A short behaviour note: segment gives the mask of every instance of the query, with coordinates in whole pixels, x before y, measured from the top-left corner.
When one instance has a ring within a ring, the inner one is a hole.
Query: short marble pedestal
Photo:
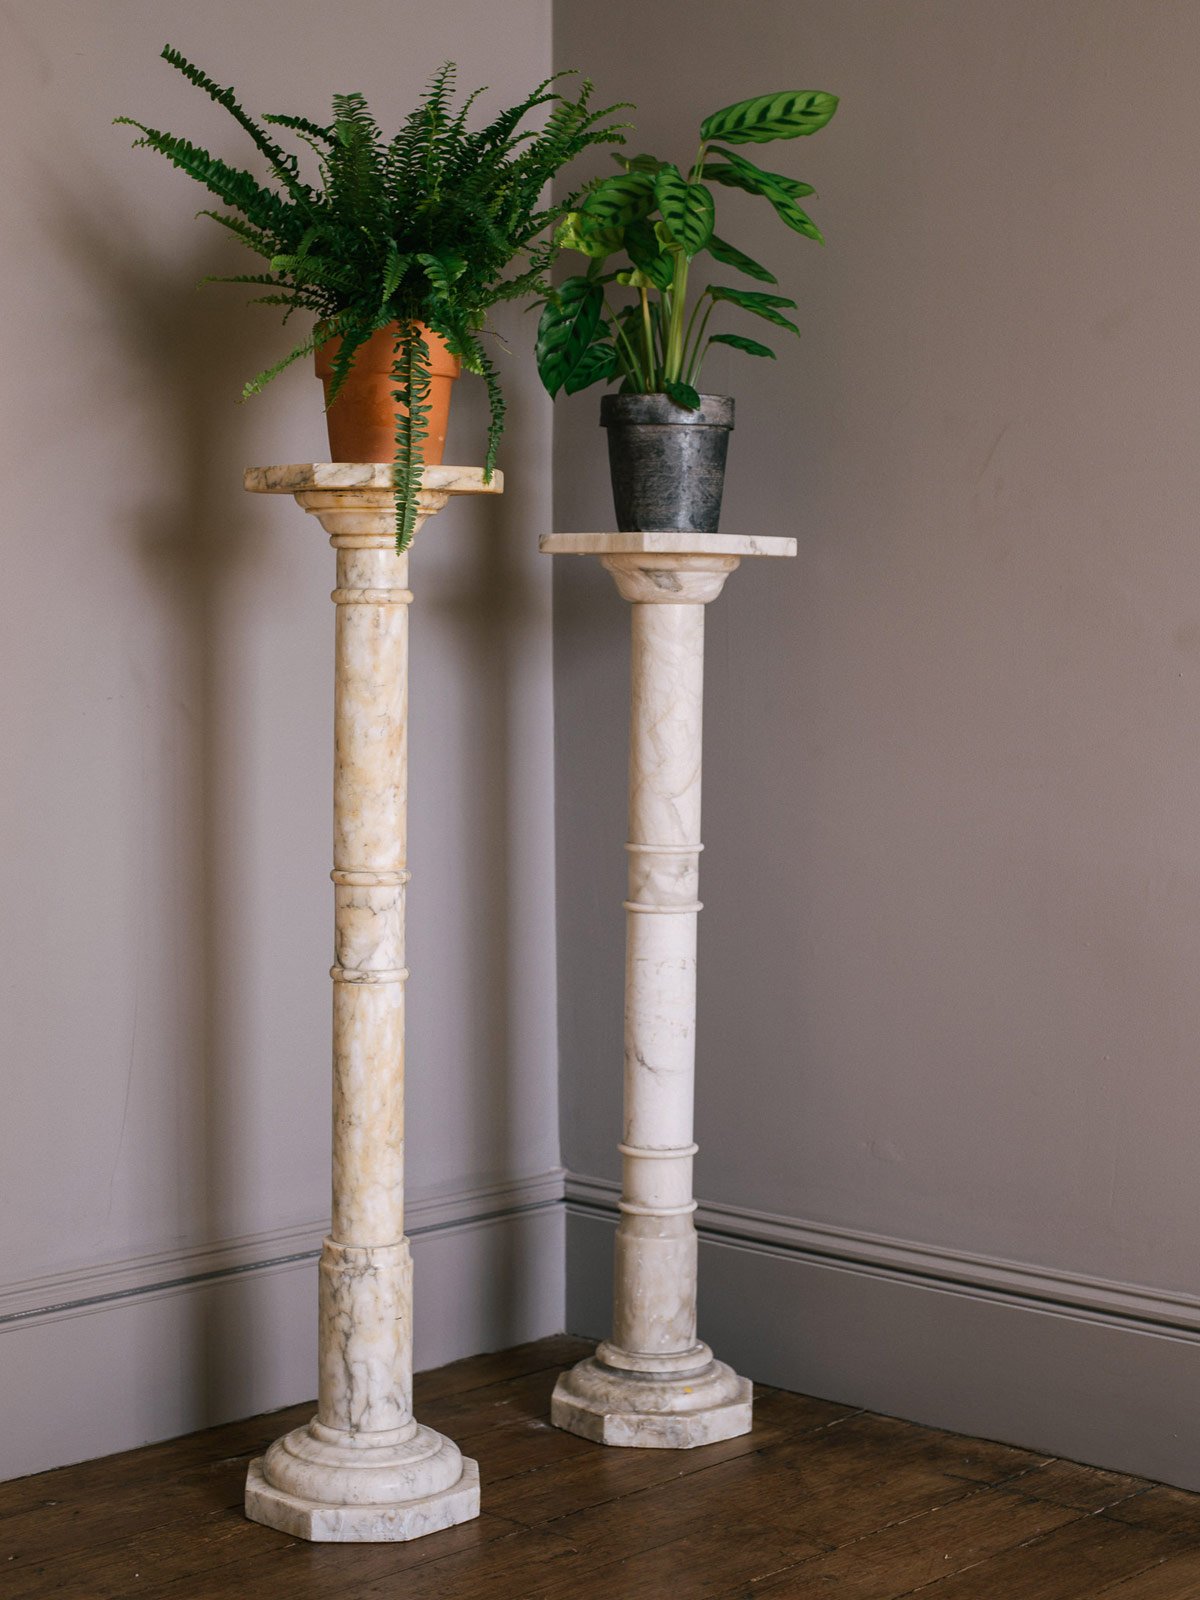
[[[795,555],[794,538],[653,532],[550,535],[540,541],[545,553],[598,555],[632,609],[632,683],[625,1006],[623,1182],[615,1250],[614,1328],[595,1355],[559,1378],[551,1404],[555,1425],[601,1443],[644,1448],[688,1448],[747,1433],[752,1426],[752,1387],[696,1339],[697,1247],[692,1186],[696,959],[700,825],[704,612],[743,557]]]
[[[407,757],[408,553],[396,554],[394,499],[387,465],[305,464],[248,470],[244,483],[251,492],[289,493],[321,522],[337,555],[334,755],[333,1175],[331,1229],[320,1258],[318,1410],[314,1421],[278,1440],[249,1469],[244,1499],[248,1518],[313,1541],[395,1541],[412,1539],[479,1516],[479,1470],[450,1440],[416,1422],[412,1414],[412,1267],[403,1227],[403,1128]],[[486,486],[479,470],[438,466],[424,470],[418,527],[453,495],[502,491],[499,474]]]

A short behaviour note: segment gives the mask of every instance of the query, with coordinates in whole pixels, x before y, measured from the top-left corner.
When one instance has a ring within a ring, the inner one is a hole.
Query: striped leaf
[[[701,127],[701,139],[707,142],[719,140],[729,143],[762,143],[816,133],[829,122],[837,109],[838,97],[819,91],[796,91],[792,90],[743,100],[720,110],[704,120]]]
[[[591,223],[605,229],[622,227],[648,214],[655,202],[654,179],[648,172],[634,171],[606,179],[590,191],[583,202],[582,214]]]
[[[765,345],[757,341],[737,334],[720,333],[711,336],[708,342],[726,345],[753,356],[776,359],[775,352]]]
[[[670,254],[663,249],[654,229],[645,220],[631,224],[625,231],[624,244],[632,264],[640,271],[661,291],[670,287],[673,276],[673,262]]]
[[[594,338],[603,310],[603,289],[584,277],[574,277],[563,281],[553,298],[546,300],[540,320],[536,348],[536,359],[540,377],[550,395],[554,397],[578,364]]]
[[[709,156],[718,156],[731,165],[746,178],[750,192],[764,192],[768,188],[777,190],[794,199],[799,199],[815,194],[813,186],[785,175],[764,170],[736,152],[714,146],[709,152]]]
[[[602,228],[592,223],[580,212],[569,212],[555,232],[554,243],[557,248],[573,250],[595,260],[602,260],[622,247],[623,239],[623,230],[619,228]]]
[[[823,236],[815,223],[796,203],[792,196],[772,184],[752,180],[736,167],[714,163],[704,163],[703,176],[707,179],[766,198],[784,223],[794,230],[823,244]],[[777,175],[763,173],[762,179],[773,178]],[[796,186],[812,192],[806,184]]]
[[[774,274],[733,245],[714,234],[710,237],[707,247],[708,251],[715,259],[723,264],[734,268],[757,280],[774,284],[778,282]]]
[[[664,224],[672,240],[690,257],[705,248],[712,233],[715,211],[712,195],[702,183],[688,183],[675,166],[666,164],[654,178],[654,192]]]
[[[795,303],[789,299],[760,292],[738,290],[723,286],[715,286],[709,291],[715,301],[725,301],[736,305],[798,335],[801,330],[780,312],[779,307],[793,308]]]
[[[823,235],[811,217],[790,199],[783,197],[777,199],[767,195],[780,219],[791,229],[821,244],[825,243]]]

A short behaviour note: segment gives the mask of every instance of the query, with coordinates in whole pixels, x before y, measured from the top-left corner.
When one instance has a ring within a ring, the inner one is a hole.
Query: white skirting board
[[[316,1389],[316,1259],[325,1225],[314,1224],[12,1285],[0,1291],[0,1480],[122,1450],[306,1400]],[[564,1324],[564,1240],[561,1172],[553,1172],[409,1203],[407,1224],[414,1259],[416,1368],[420,1369],[559,1332]]]
[[[911,1244],[737,1208],[700,1204],[696,1217],[700,1240],[699,1334],[739,1371],[757,1381],[1200,1491],[1200,1299]],[[598,1337],[608,1333],[617,1184],[570,1174],[567,1178],[567,1328],[575,1334]]]

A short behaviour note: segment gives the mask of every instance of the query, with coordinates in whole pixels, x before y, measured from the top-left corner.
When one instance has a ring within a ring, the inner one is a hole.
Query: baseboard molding
[[[700,1333],[734,1366],[756,1380],[1200,1490],[1200,1299],[944,1249],[734,1207],[701,1203],[696,1214],[701,1250]],[[567,1328],[576,1333],[601,1337],[610,1323],[611,1242],[619,1187],[613,1182],[568,1173],[565,1183],[567,1219]]]
[[[733,1206],[700,1202],[694,1217],[700,1237],[749,1250],[772,1253],[915,1282],[947,1292],[996,1297],[1015,1304],[1052,1309],[1057,1315],[1117,1322],[1200,1342],[1200,1297],[1074,1274],[872,1234]],[[616,1219],[620,1186],[616,1182],[568,1173],[563,1186],[569,1211]]]
[[[105,1454],[308,1399],[316,1388],[316,1260],[327,1223],[313,1223],[11,1284],[0,1293],[1,1480]],[[553,1170],[497,1184],[418,1198],[409,1203],[406,1228],[412,1241],[415,1277],[415,1352],[418,1369],[561,1331],[565,1321],[563,1174]]]
[[[696,1211],[701,1244],[701,1330],[722,1356],[753,1379],[1200,1490],[1200,1299],[706,1202]],[[5,1405],[0,1441],[0,1478],[38,1471],[296,1402],[311,1395],[315,1368],[315,1266],[323,1224],[314,1223],[12,1284],[0,1292],[0,1373]],[[598,1337],[608,1331],[616,1183],[556,1171],[411,1201],[408,1224],[417,1272],[416,1340],[418,1368],[567,1329]]]
[[[20,1281],[0,1288],[0,1335],[17,1324],[91,1314],[118,1300],[187,1292],[201,1284],[231,1276],[297,1266],[317,1259],[329,1220],[319,1219],[285,1229],[265,1231],[216,1243],[177,1249]],[[406,1232],[411,1239],[450,1228],[460,1228],[559,1204],[563,1197],[564,1174],[559,1168],[525,1177],[436,1195],[413,1198],[406,1202]]]

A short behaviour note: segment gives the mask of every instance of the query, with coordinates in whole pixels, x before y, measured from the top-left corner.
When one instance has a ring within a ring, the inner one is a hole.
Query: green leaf
[[[582,276],[564,280],[554,296],[546,301],[539,323],[536,351],[537,366],[544,386],[552,397],[556,395],[593,341],[603,310],[603,289]]]
[[[242,399],[244,400],[261,391],[265,385],[292,363],[312,353],[319,343],[324,341],[314,332],[307,337],[282,359],[269,368],[265,369],[243,386]],[[325,333],[323,337],[330,337],[330,333]]]
[[[288,190],[294,203],[305,211],[313,197],[312,190],[300,180],[297,158],[293,153],[283,149],[262,130],[237,102],[232,88],[218,85],[173,47],[166,45],[160,53],[161,57],[232,115],[270,164],[275,175]]]
[[[581,212],[568,212],[554,234],[554,244],[556,248],[573,250],[595,260],[601,260],[622,247],[623,229],[601,229],[587,224]]]
[[[701,401],[700,396],[693,386],[686,383],[675,381],[665,381],[662,386],[662,391],[677,405],[685,409],[693,411],[700,409]]]
[[[720,333],[711,336],[708,342],[726,345],[752,355],[765,358],[776,359],[775,352],[765,345],[752,339],[736,334]]]
[[[665,165],[655,177],[654,191],[664,224],[672,240],[690,257],[705,248],[712,233],[715,213],[713,197],[704,184],[687,182],[674,165]]]
[[[420,486],[427,433],[431,378],[428,347],[413,323],[405,324],[392,364],[393,399],[405,409],[397,411],[392,470],[396,513],[396,551],[401,554],[411,544],[418,514],[417,495]]]
[[[589,346],[565,381],[564,388],[567,394],[574,394],[598,382],[608,382],[617,375],[619,368],[617,352],[614,346],[606,343],[596,343]]]
[[[442,294],[448,296],[453,293],[453,286],[466,270],[467,262],[462,256],[450,251],[436,253],[418,252],[416,258],[425,268],[430,283]]]
[[[772,184],[754,181],[736,167],[705,163],[702,175],[707,179],[766,198],[784,223],[794,230],[823,244],[823,236],[815,223],[795,202],[791,196]],[[777,175],[764,173],[760,175],[763,179],[774,179]]]
[[[587,225],[594,224],[603,229],[622,227],[647,215],[655,203],[654,181],[649,173],[637,171],[607,179],[591,190],[583,202],[582,213]]]
[[[738,153],[715,146],[709,152],[710,156],[718,156],[731,165],[747,179],[750,192],[765,193],[768,189],[781,192],[795,200],[816,194],[816,190],[811,185],[782,174],[764,170]]]
[[[710,254],[721,263],[734,268],[759,281],[777,283],[775,275],[731,244],[714,234],[710,237],[707,247]]]
[[[793,307],[795,303],[788,299],[759,292],[738,290],[723,286],[714,286],[708,290],[714,301],[725,301],[736,305],[775,324],[799,335],[800,329],[778,310],[780,306]]]
[[[624,245],[633,265],[648,278],[657,289],[662,290],[669,288],[673,279],[673,262],[670,254],[664,251],[654,228],[645,221],[630,224],[625,231]]]
[[[737,102],[709,116],[701,125],[701,139],[707,142],[722,140],[729,143],[762,143],[816,133],[830,121],[838,106],[838,97],[824,92],[788,90]]]
[[[652,155],[642,153],[632,157],[627,157],[618,153],[613,153],[612,159],[622,165],[626,172],[642,172],[654,175],[660,170],[664,163]]]
[[[384,273],[381,297],[381,305],[389,301],[397,289],[411,258],[398,254],[394,242],[389,244]]]
[[[813,220],[793,201],[785,197],[777,198],[767,195],[781,220],[795,231],[821,244],[825,243],[823,235]]]

